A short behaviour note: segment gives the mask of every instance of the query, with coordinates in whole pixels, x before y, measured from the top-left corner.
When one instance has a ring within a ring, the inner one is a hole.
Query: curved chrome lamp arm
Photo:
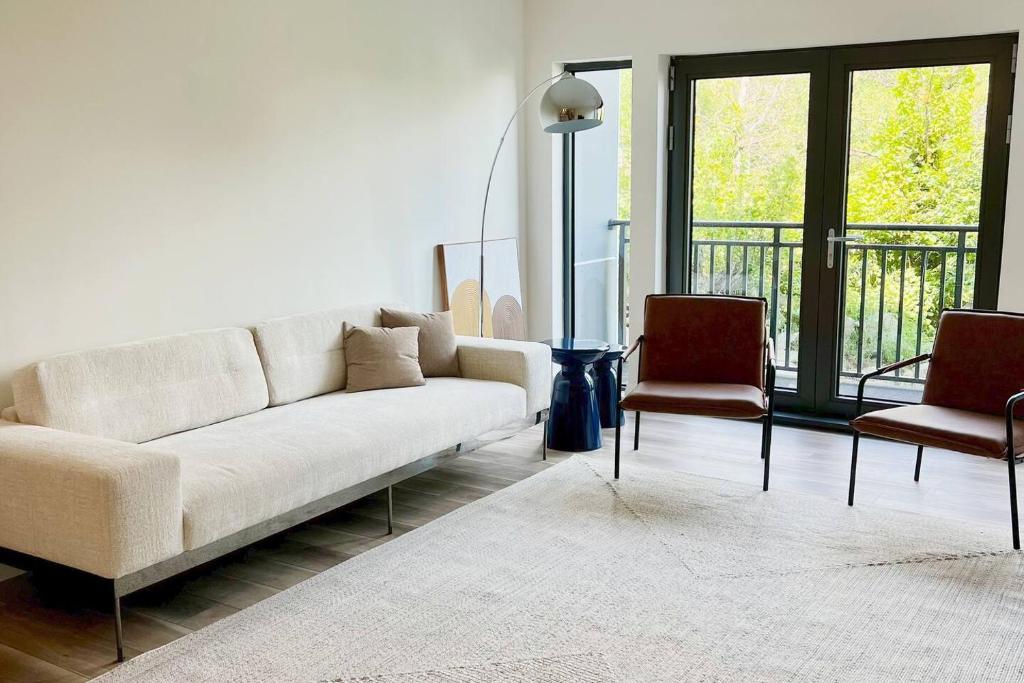
[[[479,336],[484,338],[484,249],[485,225],[489,193],[495,168],[504,142],[511,126],[530,98],[542,87],[568,73],[565,69],[563,71],[538,83],[523,99],[516,108],[505,127],[500,139],[491,164],[486,186],[481,220],[480,237],[480,249],[479,258],[480,262],[479,293]]]

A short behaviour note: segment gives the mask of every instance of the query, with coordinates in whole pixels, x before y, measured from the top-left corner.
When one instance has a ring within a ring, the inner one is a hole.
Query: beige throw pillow
[[[343,345],[347,368],[347,393],[378,389],[418,386],[425,384],[418,358],[418,339],[419,331],[418,327],[385,328],[352,326],[345,323],[343,327]]]
[[[452,315],[450,311],[422,314],[383,308],[380,312],[383,327],[394,328],[415,327],[419,328],[419,361],[424,377],[435,377],[460,376],[457,348]]]

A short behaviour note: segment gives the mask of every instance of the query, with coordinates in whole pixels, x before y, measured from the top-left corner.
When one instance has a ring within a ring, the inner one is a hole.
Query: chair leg
[[[917,482],[919,481],[922,459],[924,445],[918,445],[917,450],[916,463],[915,468],[914,481]]]
[[[635,416],[634,444],[633,449],[634,451],[638,450],[639,441],[640,425],[640,411],[636,411]]]
[[[854,499],[857,459],[858,454],[859,440],[860,437],[859,432],[855,432],[853,436],[853,442],[851,464],[848,501],[848,506],[853,506]]]
[[[121,611],[121,602],[115,586],[113,589],[113,610],[115,633],[116,661],[120,663],[125,661],[123,646],[123,627]]]
[[[767,491],[769,483],[770,456],[771,446],[772,419],[771,415],[766,415],[763,419],[762,440],[761,457],[764,461],[763,468],[763,491]]]
[[[387,486],[387,535],[393,535],[393,497],[392,486]]]
[[[1007,457],[1008,464],[1010,499],[1011,520],[1013,547],[1016,551],[1020,549],[1020,542],[1017,501],[1016,480],[1015,471],[1016,459],[1011,451]]]
[[[618,480],[619,476],[620,450],[621,432],[621,420],[616,422],[615,431],[615,438],[614,461],[614,478]]]

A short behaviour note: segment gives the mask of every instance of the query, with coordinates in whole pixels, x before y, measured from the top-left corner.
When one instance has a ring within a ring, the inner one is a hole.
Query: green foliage
[[[620,73],[619,90],[619,115],[618,128],[619,132],[618,155],[618,187],[617,216],[619,220],[628,220],[630,216],[631,188],[631,160],[632,138],[631,134],[632,112],[632,69],[621,69]]]
[[[988,67],[984,66],[954,66],[858,72],[854,76],[847,214],[850,223],[923,224],[977,224],[982,175]]]
[[[847,192],[847,224],[978,225],[989,70],[987,64],[858,71],[853,76]],[[695,221],[803,223],[810,76],[804,74],[700,80],[695,87],[693,213]],[[976,247],[976,233],[850,226],[847,234],[862,235],[868,248],[860,245],[847,249],[844,336],[844,370],[871,367],[930,347],[940,309],[953,304],[956,280],[964,281],[962,305],[971,305],[975,255],[942,254],[938,248],[959,246]],[[800,247],[794,247],[793,291],[789,292],[788,249],[766,249],[768,268],[760,266],[760,247],[748,247],[745,267],[741,248],[732,248],[733,259],[726,264],[725,247],[715,249],[715,278],[711,277],[709,245],[700,242],[728,240],[802,242],[802,230],[728,227],[694,227],[694,291],[740,292],[744,279],[749,284],[745,293],[758,294],[758,278],[779,272],[777,343],[782,346],[789,332],[791,359],[795,365],[799,324]],[[921,248],[904,252],[882,249],[881,245],[910,245]],[[882,328],[881,351],[878,342],[879,324]]]

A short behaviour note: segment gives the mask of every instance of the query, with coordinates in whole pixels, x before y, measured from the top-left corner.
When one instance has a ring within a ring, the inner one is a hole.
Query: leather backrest
[[[640,380],[708,382],[752,385],[763,389],[766,301],[758,298],[706,295],[648,295],[645,306],[644,341],[641,352]]]
[[[922,403],[990,414],[1003,414],[1008,397],[1024,389],[1024,316],[1017,314],[985,311],[949,310],[941,314],[925,385]]]

